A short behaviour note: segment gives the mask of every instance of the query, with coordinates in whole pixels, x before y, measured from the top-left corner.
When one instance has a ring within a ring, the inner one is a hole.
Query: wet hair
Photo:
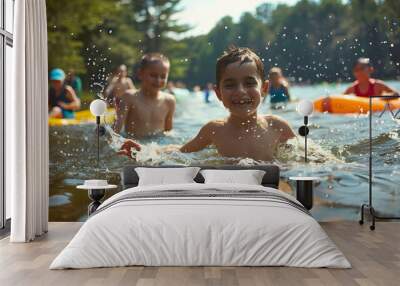
[[[360,58],[359,58],[354,62],[353,67],[354,69],[357,65],[361,65],[367,67],[372,67],[372,65],[370,60],[371,59],[362,57]]]
[[[150,65],[159,62],[163,63],[167,65],[170,65],[170,62],[168,58],[164,55],[160,53],[147,53],[142,57],[139,65],[139,69],[144,69],[148,67]]]
[[[244,47],[238,47],[232,46],[225,50],[221,57],[217,58],[216,69],[216,83],[218,87],[221,80],[222,75],[228,65],[239,61],[240,64],[252,62],[256,64],[258,74],[263,81],[265,80],[264,67],[263,63],[256,53],[254,53],[251,49]]]
[[[277,74],[275,75],[282,75],[282,71],[281,68],[278,67],[274,67],[270,69],[269,72],[269,76]]]

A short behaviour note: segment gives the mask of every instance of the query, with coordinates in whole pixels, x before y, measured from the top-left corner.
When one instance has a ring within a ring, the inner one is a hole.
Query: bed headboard
[[[262,185],[267,187],[278,188],[280,175],[280,170],[278,166],[271,164],[269,165],[245,166],[232,165],[222,166],[197,166],[203,169],[208,169],[231,170],[242,170],[251,169],[262,170],[266,171],[262,181]],[[134,169],[137,167],[144,167],[169,168],[173,168],[186,167],[184,166],[175,165],[155,166],[145,166],[133,165],[129,165],[124,167],[121,173],[121,182],[123,189],[134,187],[138,185],[139,177]],[[198,183],[204,183],[204,179],[200,173],[193,179]]]

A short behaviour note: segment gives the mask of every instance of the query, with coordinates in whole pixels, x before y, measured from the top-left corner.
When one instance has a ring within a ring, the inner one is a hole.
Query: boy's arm
[[[66,93],[67,98],[72,102],[69,103],[61,102],[57,103],[64,109],[69,110],[77,110],[80,108],[81,104],[80,100],[77,96],[75,92],[72,87],[68,86],[66,86],[67,95]]]
[[[173,118],[175,111],[176,105],[176,101],[174,97],[172,95],[171,98],[167,102],[169,109],[166,117],[164,130],[166,131],[170,131],[173,127]]]
[[[128,114],[129,108],[128,96],[129,96],[126,92],[121,98],[121,100],[119,104],[119,108],[117,110],[116,115],[116,119],[114,124],[113,129],[116,133],[120,133],[121,130]]]
[[[211,135],[213,131],[212,121],[203,126],[200,130],[196,137],[195,137],[180,148],[180,152],[187,153],[196,152],[201,150],[212,144],[212,139]]]
[[[124,155],[132,159],[134,159],[134,157],[132,155],[134,150],[139,151],[141,150],[141,145],[136,142],[130,139],[126,139],[124,143],[121,145],[120,150],[116,153],[119,155]]]

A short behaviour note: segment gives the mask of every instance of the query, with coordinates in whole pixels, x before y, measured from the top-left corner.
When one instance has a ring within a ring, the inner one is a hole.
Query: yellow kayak
[[[325,112],[337,114],[364,114],[369,112],[369,98],[360,97],[347,95],[331,95],[333,96],[323,97],[319,98],[314,101],[314,110],[318,112]],[[400,99],[393,99],[389,100],[385,99],[373,98],[372,101],[372,111],[375,112],[382,111],[386,108],[392,110],[400,109]]]
[[[75,112],[75,118],[70,119],[64,118],[49,118],[49,126],[58,126],[73,125],[77,125],[91,123],[95,123],[95,118],[96,117],[91,114],[90,110],[81,110],[83,111],[79,111]],[[101,117],[101,122],[104,123],[113,123],[115,119],[115,112],[114,108],[109,108],[104,116]]]

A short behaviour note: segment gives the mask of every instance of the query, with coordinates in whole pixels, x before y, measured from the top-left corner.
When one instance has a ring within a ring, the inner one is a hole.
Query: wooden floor
[[[323,227],[349,260],[354,268],[348,270],[332,269],[311,269],[280,267],[135,267],[74,270],[48,270],[49,264],[68,242],[80,227],[81,223],[50,223],[49,233],[35,242],[27,244],[10,244],[7,237],[0,241],[0,286],[34,285],[71,286],[96,285],[138,285],[142,286],[159,285],[175,286],[182,285],[225,285],[229,286],[240,285],[258,286],[265,285],[350,285],[400,285],[400,223],[388,222],[378,223],[377,229],[373,232],[368,229],[368,225],[360,226],[355,222],[336,222],[334,223],[322,223]]]

